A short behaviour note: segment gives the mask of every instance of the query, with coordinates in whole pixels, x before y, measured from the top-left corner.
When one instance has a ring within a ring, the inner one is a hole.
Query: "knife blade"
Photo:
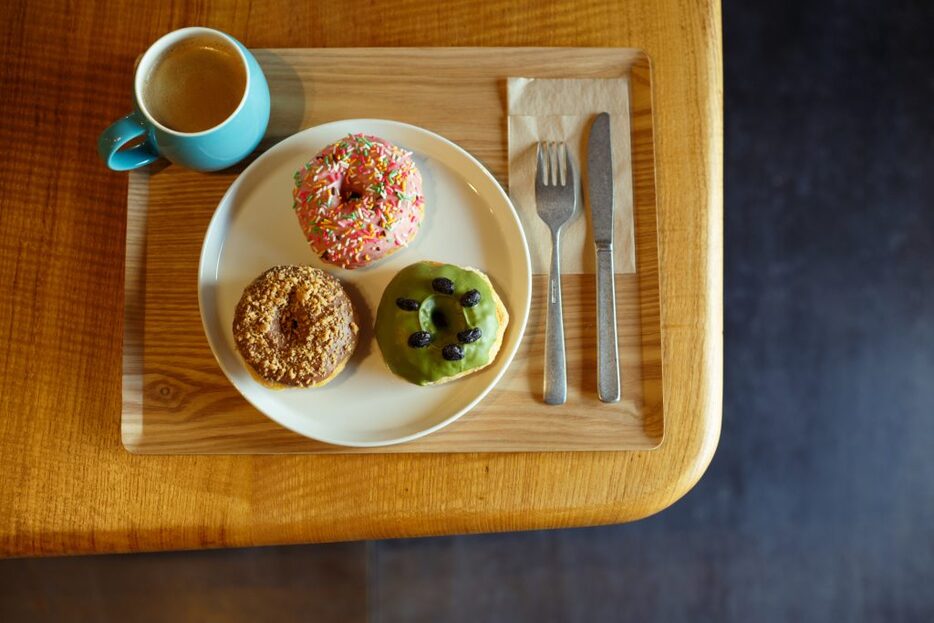
[[[598,397],[601,401],[609,403],[620,401],[620,390],[615,293],[615,273],[613,263],[614,199],[613,185],[610,120],[609,113],[599,113],[593,122],[588,140],[588,194],[596,253],[597,283],[597,378]]]
[[[594,239],[598,245],[613,245],[613,217],[614,211],[610,119],[608,113],[601,113],[595,118],[590,131],[588,149],[588,169],[589,193]]]

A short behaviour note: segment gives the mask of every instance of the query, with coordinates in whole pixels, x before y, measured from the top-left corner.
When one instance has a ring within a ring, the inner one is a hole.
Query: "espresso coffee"
[[[142,92],[145,106],[152,117],[162,125],[178,132],[189,133],[201,132],[219,125],[235,111],[244,95],[247,77],[243,61],[231,43],[220,37],[205,35],[185,39],[166,50],[154,63],[144,82]]]

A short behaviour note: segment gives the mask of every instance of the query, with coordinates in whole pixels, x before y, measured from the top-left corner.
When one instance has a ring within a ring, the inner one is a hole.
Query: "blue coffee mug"
[[[256,59],[245,47],[232,37],[219,31],[201,27],[188,27],[168,33],[155,42],[144,54],[138,63],[134,80],[134,111],[114,123],[101,134],[98,141],[98,152],[110,169],[122,171],[139,168],[163,157],[174,163],[199,171],[214,171],[228,167],[240,161],[254,150],[265,133],[270,115],[270,96],[267,81]],[[230,116],[216,126],[200,132],[188,133],[175,131],[157,122],[147,109],[143,96],[144,82],[154,63],[169,48],[188,38],[206,35],[219,37],[227,41],[239,54],[246,70],[246,87],[239,105]],[[128,142],[142,138],[138,145],[121,150]]]

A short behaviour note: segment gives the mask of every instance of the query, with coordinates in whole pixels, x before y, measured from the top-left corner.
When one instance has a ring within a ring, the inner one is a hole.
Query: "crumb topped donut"
[[[508,321],[507,310],[486,275],[474,268],[424,261],[408,266],[395,275],[384,291],[377,311],[376,337],[385,362],[392,372],[415,384],[427,385],[444,383],[485,368],[493,362],[500,348]]]
[[[288,265],[271,268],[255,279],[245,290],[235,310],[233,332],[238,352],[262,382],[273,387],[312,387],[324,385],[338,375],[347,363],[357,344],[358,330],[351,302],[339,281],[325,271],[313,267]]]
[[[418,233],[424,213],[424,199],[421,176],[413,161],[410,153],[377,137],[360,134],[352,134],[325,148],[295,174],[293,206],[304,234],[314,252],[324,261],[346,269],[354,269],[368,265],[406,246]]]

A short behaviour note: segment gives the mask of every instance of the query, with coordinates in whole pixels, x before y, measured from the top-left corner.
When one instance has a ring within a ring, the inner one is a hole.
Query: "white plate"
[[[199,270],[199,301],[205,333],[221,369],[245,398],[268,417],[297,433],[328,443],[351,446],[381,446],[408,441],[438,430],[467,412],[494,386],[512,360],[525,329],[530,303],[531,277],[528,247],[518,218],[505,192],[489,172],[462,148],[436,134],[411,125],[382,120],[346,120],[309,128],[279,143],[258,158],[235,180],[217,207],[204,239]],[[350,271],[323,264],[308,247],[292,209],[293,173],[327,145],[353,132],[373,134],[411,151],[424,180],[426,215],[419,234],[410,246],[369,267]],[[419,260],[433,260],[478,268],[488,274],[509,310],[510,321],[501,350],[494,364],[474,375],[436,387],[419,387],[394,376],[384,364],[373,335],[374,316],[384,287],[398,270]],[[236,351],[231,328],[235,307],[245,287],[262,272],[277,264],[306,264],[324,268],[339,277],[352,296],[361,326],[359,345],[347,367],[336,379],[322,388],[271,390],[254,380]]]

